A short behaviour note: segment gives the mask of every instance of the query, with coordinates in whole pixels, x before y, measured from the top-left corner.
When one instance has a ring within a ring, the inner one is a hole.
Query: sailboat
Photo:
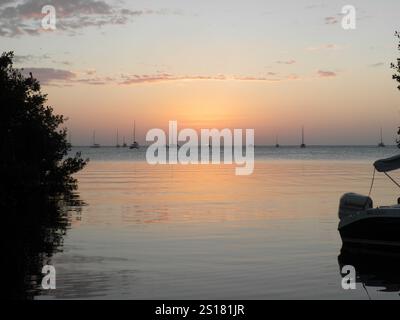
[[[100,148],[100,144],[97,144],[96,142],[96,138],[95,134],[96,135],[95,131],[93,131],[93,145],[92,143],[91,148]]]
[[[383,142],[382,127],[380,129],[380,144],[379,142],[378,147],[385,147],[385,144]]]
[[[139,149],[139,145],[137,141],[135,139],[135,122],[134,120],[133,135],[133,141],[129,148],[132,149]]]
[[[280,146],[278,142],[278,136],[276,136],[276,142],[275,147],[277,148],[281,147]]]
[[[117,128],[116,139],[116,147],[119,148],[120,147],[119,140],[119,133]]]
[[[302,127],[302,142],[300,146],[300,148],[306,148],[306,145],[304,141],[304,127]]]
[[[127,147],[127,145],[125,141],[125,136],[123,136],[123,142],[122,147],[125,148]]]

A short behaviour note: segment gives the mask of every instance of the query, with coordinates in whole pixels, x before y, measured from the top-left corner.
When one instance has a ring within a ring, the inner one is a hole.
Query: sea
[[[373,174],[373,161],[400,153],[396,146],[312,146],[302,149],[297,146],[270,147],[256,146],[254,170],[251,175],[241,176],[235,174],[235,164],[148,164],[146,160],[146,148],[134,149],[110,147],[93,148],[85,147],[72,147],[71,156],[77,152],[91,160],[84,169],[75,175],[78,180],[77,196],[81,201],[67,207],[69,223],[58,250],[48,259],[56,271],[56,290],[38,289],[34,299],[347,299],[399,299],[400,278],[387,260],[384,252],[359,257],[359,251],[343,253],[343,245],[338,230],[338,209],[340,197],[348,191],[368,195]],[[376,173],[371,195],[375,206],[394,204],[400,195],[399,188],[382,174]],[[344,265],[354,265],[356,274],[354,290],[345,286],[346,276],[342,269]],[[393,179],[400,179],[400,174],[393,172]]]

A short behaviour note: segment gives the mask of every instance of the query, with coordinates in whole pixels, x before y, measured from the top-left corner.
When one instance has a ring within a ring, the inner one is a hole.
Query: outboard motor
[[[367,209],[369,209],[373,207],[373,203],[372,199],[368,196],[366,196],[354,193],[347,193],[342,196],[340,200],[339,213],[339,219],[341,220],[357,212],[363,211]]]

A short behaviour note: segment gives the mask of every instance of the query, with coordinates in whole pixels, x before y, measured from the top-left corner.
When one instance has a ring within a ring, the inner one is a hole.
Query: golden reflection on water
[[[252,176],[235,176],[233,165],[149,165],[143,162],[91,162],[84,171],[77,175],[81,197],[88,203],[82,215],[82,224],[98,224],[115,225],[165,223],[212,223],[220,221],[239,221],[256,224],[258,220],[269,219],[297,219],[315,217],[335,219],[339,198],[345,192],[368,193],[372,171],[371,163],[316,161],[257,161]],[[378,175],[375,182],[375,187],[372,195],[375,199],[375,203],[392,204],[397,200],[397,191],[387,179]]]

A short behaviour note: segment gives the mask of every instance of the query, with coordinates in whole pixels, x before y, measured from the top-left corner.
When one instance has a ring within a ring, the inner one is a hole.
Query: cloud
[[[69,83],[71,84],[78,83],[92,85],[100,85],[113,84],[117,84],[119,81],[119,79],[107,76],[101,76],[97,75],[97,71],[95,70],[87,70],[82,73],[79,75],[84,77],[83,78],[78,75],[78,79],[74,79]]]
[[[317,73],[319,77],[326,78],[335,77],[338,75],[334,72],[330,71],[318,70]]]
[[[300,77],[299,76],[295,74],[292,74],[288,76],[284,79],[289,80],[300,80]]]
[[[41,28],[41,20],[45,15],[41,13],[43,6],[48,5],[54,6],[56,10],[56,27],[58,31],[66,31],[73,35],[77,30],[89,27],[101,27],[107,25],[121,25],[129,23],[133,18],[144,15],[157,14],[180,14],[176,11],[170,11],[166,9],[156,10],[132,10],[111,5],[102,0],[25,0],[11,4],[9,1],[1,0],[0,4],[0,36],[7,37],[12,37],[24,35],[38,35],[46,31]]]
[[[29,76],[30,73],[44,85],[51,86],[61,86],[59,85],[70,86],[76,84],[101,85],[105,85],[109,84],[116,85],[131,85],[178,81],[237,81],[270,82],[276,82],[301,79],[300,77],[294,74],[278,77],[277,73],[269,72],[263,76],[243,75],[226,75],[222,74],[210,75],[176,75],[167,73],[143,74],[121,75],[117,77],[105,76],[99,75],[96,70],[92,69],[73,72],[68,70],[51,68],[40,68],[28,67],[21,70],[25,76]]]
[[[271,82],[277,82],[287,80],[295,80],[300,78],[296,75],[290,75],[286,77],[270,77],[277,74],[270,72],[265,76],[249,76],[237,75],[229,76],[220,74],[216,75],[175,75],[164,73],[157,74],[153,75],[122,75],[123,80],[119,82],[119,84],[128,85],[146,83],[152,83],[172,81],[188,81],[203,80],[226,81],[248,81]]]
[[[315,51],[332,50],[338,50],[342,48],[338,45],[334,44],[326,44],[324,45],[323,45],[315,47],[309,47],[305,49],[308,51]]]
[[[50,56],[46,54],[40,55],[33,55],[29,54],[27,55],[15,55],[14,58],[14,62],[17,63],[21,63],[38,61],[49,60],[50,58]]]
[[[16,63],[20,63],[30,61],[34,59],[34,56],[32,55],[15,55],[14,58],[14,62]]]
[[[294,60],[290,60],[286,61],[276,61],[277,64],[282,64],[291,65],[296,63],[296,61]]]
[[[51,62],[58,64],[62,64],[67,66],[71,66],[73,64],[69,61],[65,60],[62,61],[54,60]]]
[[[200,75],[192,76],[179,76],[166,73],[161,73],[153,75],[122,75],[123,80],[119,84],[133,84],[146,83],[163,82],[167,81],[188,80],[224,80],[227,78],[223,75],[211,76],[198,76]]]
[[[90,70],[86,70],[86,74],[88,75],[92,75],[96,74],[96,70],[94,69],[88,69]]]
[[[385,63],[381,62],[377,62],[379,63],[375,63],[368,66],[372,67],[381,67],[385,65]]]
[[[66,70],[50,68],[23,68],[23,69],[22,73],[26,76],[27,76],[31,73],[32,73],[33,77],[39,80],[41,84],[46,85],[55,83],[60,82],[64,82],[73,80],[76,76],[76,74],[70,71]]]

